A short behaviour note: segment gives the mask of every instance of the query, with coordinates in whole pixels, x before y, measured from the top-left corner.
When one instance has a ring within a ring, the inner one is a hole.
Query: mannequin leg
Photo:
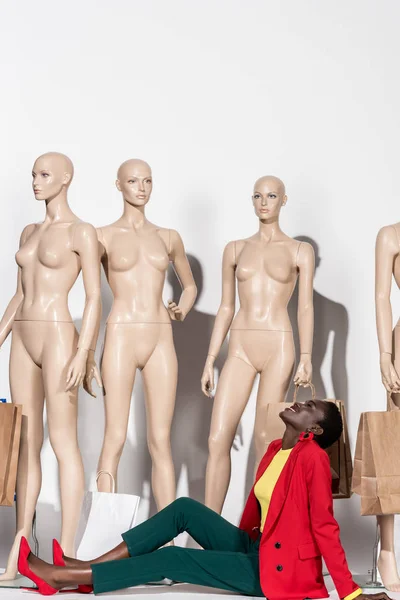
[[[152,461],[152,489],[158,510],[162,509],[173,501],[176,496],[175,472],[172,458],[170,437],[172,420],[175,406],[178,366],[171,330],[166,332],[165,339],[160,340],[143,369],[142,374],[146,400],[147,428],[147,437],[149,450]]]
[[[135,346],[130,334],[130,326],[119,325],[108,325],[102,362],[102,378],[105,391],[104,399],[105,411],[105,432],[103,444],[98,466],[98,471],[103,470],[110,472],[117,482],[118,466],[126,440],[131,400],[137,367],[133,350]],[[102,492],[110,492],[112,488],[111,478],[106,475],[100,475],[98,482],[98,490]]]
[[[221,372],[214,401],[209,438],[209,455],[206,472],[205,505],[218,513],[221,513],[229,485],[231,473],[231,460],[230,453],[238,425],[249,398],[257,372],[254,367],[240,359],[229,355]]]
[[[26,350],[20,336],[17,328],[14,329],[12,342],[10,360],[10,374],[11,398],[14,403],[23,405],[22,414],[22,426],[16,489],[17,493],[16,516],[16,536],[10,552],[5,573],[0,576],[0,580],[7,580],[14,579],[17,574],[17,565],[20,541],[22,536],[29,538],[31,534],[31,528],[38,497],[40,492],[42,479],[40,459],[40,453],[43,442],[43,418],[44,392],[42,380],[42,371],[33,361]]]
[[[385,516],[378,516],[377,518],[380,529],[381,546],[378,561],[378,568],[384,585],[387,590],[391,592],[400,592],[400,580],[397,568],[394,546],[394,515],[387,515]]]
[[[378,560],[378,566],[379,572],[386,589],[392,592],[396,592],[400,591],[400,579],[396,561],[394,545],[394,515],[388,515],[384,516],[378,516],[377,519],[380,530],[381,545]],[[398,373],[400,369],[400,328],[395,326],[393,333],[394,365]],[[400,395],[396,394],[392,396],[396,405],[400,407]]]
[[[256,458],[255,473],[266,450],[266,439],[267,411],[269,403],[273,403],[284,402],[289,388],[294,366],[295,356],[292,334],[287,332],[267,332],[263,335],[267,335],[271,343],[268,349],[268,357],[261,372],[257,400],[254,434],[255,452]]]
[[[77,413],[78,401],[76,389],[71,392],[65,392],[67,369],[76,349],[77,337],[74,325],[69,323],[57,323],[55,327],[46,328],[47,338],[42,364],[50,442],[58,462],[59,469],[61,504],[61,544],[67,554],[71,553],[75,557],[75,537],[82,504],[84,489],[84,473],[82,459],[78,444],[77,429]]]

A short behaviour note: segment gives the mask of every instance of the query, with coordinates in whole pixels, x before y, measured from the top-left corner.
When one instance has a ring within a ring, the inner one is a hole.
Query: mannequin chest
[[[236,271],[236,276],[239,282],[245,282],[255,277],[264,279],[268,279],[276,281],[280,283],[287,283],[292,282],[297,275],[294,252],[292,244],[285,242],[260,243],[251,241],[246,243],[238,259]]]
[[[106,252],[109,269],[113,271],[127,271],[142,267],[147,269],[151,268],[161,272],[165,273],[169,264],[169,257],[164,243],[158,234],[156,230],[148,233],[143,233],[139,234],[133,231],[122,230],[114,234],[110,240],[106,241]]]
[[[74,263],[78,260],[77,256],[73,254],[72,241],[72,224],[55,224],[48,226],[37,226],[33,232],[21,247],[15,256],[18,265],[22,270],[33,269],[39,265],[52,269],[58,269],[64,267],[73,261]]]

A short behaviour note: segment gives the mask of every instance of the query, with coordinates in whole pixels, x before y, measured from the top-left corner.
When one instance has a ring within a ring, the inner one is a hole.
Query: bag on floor
[[[332,494],[334,499],[339,499],[350,498],[352,493],[351,487],[352,475],[353,471],[346,416],[344,403],[340,400],[332,399],[326,399],[327,401],[334,402],[339,409],[343,420],[343,432],[339,440],[332,446],[326,450],[330,460],[332,479]],[[266,416],[266,451],[270,443],[274,440],[282,437],[285,430],[285,425],[278,415],[286,408],[292,405],[292,403],[271,403],[267,405]],[[297,385],[294,392],[293,403],[295,402],[297,397],[298,387]],[[311,383],[312,398],[315,399],[315,388]]]
[[[122,542],[121,534],[135,526],[140,497],[135,495],[115,493],[115,481],[112,475],[106,471],[99,471],[96,478],[96,484],[100,475],[108,474],[112,481],[112,492],[89,491],[85,493],[82,509],[77,539],[80,540],[77,552],[77,558],[81,560],[90,560],[109,551]]]
[[[353,492],[361,496],[361,515],[387,515],[400,513],[400,412],[388,394],[388,411],[363,412],[360,417],[356,446],[352,487]]]
[[[2,403],[0,405],[0,506],[13,506],[14,500],[17,471],[20,441],[22,417],[22,406],[11,403]]]

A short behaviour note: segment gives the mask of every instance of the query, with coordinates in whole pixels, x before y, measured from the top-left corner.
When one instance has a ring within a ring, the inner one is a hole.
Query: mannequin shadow
[[[204,503],[205,495],[205,477],[208,454],[208,441],[213,403],[213,399],[205,396],[201,389],[201,379],[216,315],[200,311],[197,307],[203,292],[203,271],[201,263],[195,256],[188,254],[188,258],[198,290],[198,294],[195,304],[183,323],[173,322],[173,330],[175,347],[178,359],[179,371],[175,410],[172,428],[171,443],[178,484],[186,477],[187,495],[192,498]],[[181,287],[174,272],[171,267],[168,272],[167,279],[172,288],[172,295],[174,300],[180,297]],[[225,343],[215,364],[218,374],[221,370],[227,355],[227,344]],[[241,436],[240,425],[237,436]]]

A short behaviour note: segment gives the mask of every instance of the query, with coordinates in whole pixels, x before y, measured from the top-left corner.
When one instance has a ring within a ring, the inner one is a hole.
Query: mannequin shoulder
[[[72,233],[73,247],[74,251],[82,251],[87,248],[94,247],[97,245],[97,235],[95,227],[91,224],[83,221],[77,221],[72,224]]]
[[[20,245],[24,244],[27,240],[36,230],[39,226],[39,224],[35,223],[31,223],[24,227],[20,237]]]
[[[378,232],[376,242],[377,247],[386,248],[393,251],[398,252],[400,245],[400,222],[392,225],[387,225],[381,228]]]
[[[225,263],[230,263],[234,266],[236,266],[238,262],[240,256],[246,246],[251,240],[251,238],[247,239],[234,240],[227,243],[224,249],[223,259]]]
[[[294,240],[295,246],[294,250],[296,254],[296,262],[297,266],[313,266],[315,262],[315,255],[313,247],[309,242]]]
[[[177,230],[157,227],[157,232],[160,237],[164,243],[167,249],[168,254],[170,254],[184,249],[183,241],[180,235]]]

